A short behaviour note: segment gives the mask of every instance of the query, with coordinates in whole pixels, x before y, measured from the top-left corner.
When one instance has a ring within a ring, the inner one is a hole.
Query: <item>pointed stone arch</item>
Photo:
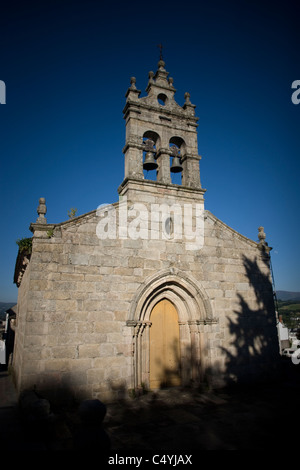
[[[178,315],[180,331],[180,356],[182,376],[181,381],[183,385],[201,382],[208,361],[206,344],[207,340],[204,330],[204,325],[215,323],[211,304],[205,291],[196,280],[175,268],[168,270],[162,271],[149,278],[141,285],[132,302],[127,326],[132,327],[133,349],[133,385],[135,389],[143,384],[149,385],[149,332],[151,327],[150,314],[157,303],[164,299],[169,300],[176,308]]]

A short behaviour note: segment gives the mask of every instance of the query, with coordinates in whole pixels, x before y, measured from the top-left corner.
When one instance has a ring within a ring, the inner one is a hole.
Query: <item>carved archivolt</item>
[[[131,306],[130,314],[127,323],[128,326],[133,326],[141,322],[149,322],[151,312],[156,303],[165,298],[171,301],[175,306],[177,310],[180,322],[197,323],[202,324],[217,322],[213,317],[212,308],[208,297],[204,289],[202,289],[198,282],[175,268],[160,272],[145,281],[137,292]]]

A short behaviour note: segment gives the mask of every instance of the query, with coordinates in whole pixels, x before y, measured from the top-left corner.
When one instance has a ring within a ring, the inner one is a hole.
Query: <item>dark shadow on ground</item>
[[[298,443],[298,435],[293,428],[298,419],[300,388],[300,366],[293,365],[291,361],[284,361],[284,373],[280,381],[250,386],[233,386],[216,391],[174,388],[145,393],[141,396],[108,404],[106,416],[95,433],[90,429],[84,431],[79,413],[79,407],[72,402],[55,407],[50,404],[50,410],[43,397],[32,416],[25,417],[21,409],[14,407],[1,409],[1,432],[4,425],[6,433],[0,434],[11,440],[2,442],[6,450],[16,450],[85,452],[83,447],[87,443],[88,451],[99,450],[99,444],[89,438],[90,432],[97,438],[104,431],[109,438],[111,446],[108,455],[113,455],[117,452],[135,455],[144,451],[155,452],[172,451],[177,454],[189,451],[195,455],[204,450],[267,450],[273,452],[277,445],[282,449],[293,451]],[[82,447],[77,443],[82,437]],[[44,415],[49,417],[43,422]]]
[[[126,403],[116,403],[108,406],[108,413],[105,423],[105,427],[110,436],[113,450],[142,450],[159,451],[171,450],[179,452],[186,450],[198,452],[202,450],[272,450],[276,442],[289,448],[297,443],[297,436],[292,430],[291,424],[297,420],[300,391],[299,369],[291,363],[285,362],[285,375],[281,381],[249,386],[235,385],[216,391],[208,391],[174,388],[150,392]]]

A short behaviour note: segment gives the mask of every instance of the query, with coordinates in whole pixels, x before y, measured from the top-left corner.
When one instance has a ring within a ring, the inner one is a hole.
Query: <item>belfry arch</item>
[[[213,317],[212,308],[207,295],[197,282],[178,270],[174,269],[158,273],[145,281],[137,292],[133,300],[127,325],[132,328],[132,385],[134,389],[144,386],[149,387],[150,381],[150,344],[151,314],[156,305],[163,300],[169,301],[177,310],[179,327],[180,373],[181,385],[185,386],[201,383],[205,374],[205,370],[209,366],[210,360],[208,353],[207,340],[205,332],[205,326],[217,322]]]

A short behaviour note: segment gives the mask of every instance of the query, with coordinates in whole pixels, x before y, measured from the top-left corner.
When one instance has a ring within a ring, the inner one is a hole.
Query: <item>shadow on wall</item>
[[[259,267],[256,259],[253,261],[244,256],[244,265],[249,283],[255,293],[256,302],[247,301],[246,295],[238,294],[239,302],[239,308],[234,312],[235,318],[231,317],[227,317],[229,327],[229,331],[232,336],[231,347],[222,349],[226,357],[225,364],[225,368],[228,378],[227,383],[244,383],[272,379],[276,378],[280,361],[279,346],[277,333],[275,309],[272,284],[268,274],[265,274]],[[266,266],[269,270],[269,256],[265,254],[263,260]]]

